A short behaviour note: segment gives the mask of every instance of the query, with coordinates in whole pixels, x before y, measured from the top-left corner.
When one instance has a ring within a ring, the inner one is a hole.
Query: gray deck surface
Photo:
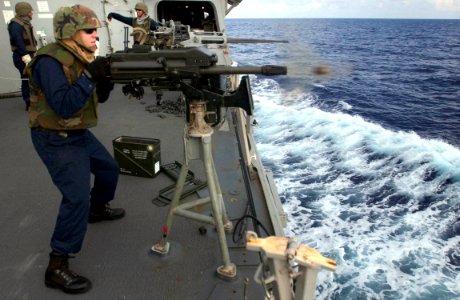
[[[88,293],[76,296],[65,294],[58,290],[46,288],[44,284],[44,273],[48,262],[49,244],[60,200],[60,195],[32,146],[24,105],[21,98],[0,99],[1,175],[0,202],[0,299],[226,299],[243,299],[243,278],[249,277],[248,299],[263,299],[263,289],[253,281],[253,274],[259,262],[259,255],[246,251],[242,242],[236,245],[232,242],[231,233],[227,237],[232,262],[237,263],[239,277],[236,281],[229,283],[217,278],[214,273],[217,267],[222,264],[216,233],[212,226],[176,216],[170,233],[171,250],[167,256],[162,257],[150,253],[151,245],[160,239],[169,206],[159,207],[151,203],[160,190],[174,182],[162,172],[154,178],[148,178],[120,175],[116,197],[111,207],[124,207],[127,213],[125,218],[117,221],[89,224],[82,251],[70,263],[72,269],[92,280],[94,286]],[[162,164],[183,160],[182,136],[184,125],[184,118],[171,115],[161,118],[157,114],[146,111],[144,106],[156,104],[152,92],[146,89],[144,100],[129,99],[121,94],[118,84],[107,103],[99,105],[99,126],[91,130],[113,154],[112,140],[119,136],[128,136],[160,139]],[[245,188],[234,130],[230,122],[228,131],[216,132],[213,137],[214,145],[214,157],[222,191],[230,219],[235,220],[245,214],[248,193]],[[191,170],[196,178],[205,180],[201,161],[193,161]],[[259,205],[261,200],[257,182],[253,182],[250,194]],[[207,228],[206,235],[200,235],[198,229],[201,225]],[[263,210],[259,218],[267,220]],[[248,228],[252,230],[252,223],[248,220]]]

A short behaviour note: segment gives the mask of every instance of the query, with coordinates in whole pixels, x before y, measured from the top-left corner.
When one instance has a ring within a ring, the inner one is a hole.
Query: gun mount
[[[217,56],[204,47],[191,47],[189,48],[169,49],[153,51],[140,51],[135,48],[131,51],[117,52],[110,56],[111,64],[112,82],[125,84],[123,93],[139,99],[143,96],[143,86],[149,86],[156,91],[168,90],[173,91],[182,91],[188,103],[192,100],[205,101],[209,111],[213,111],[217,115],[216,119],[208,122],[217,124],[220,120],[220,107],[239,107],[245,110],[248,115],[252,115],[253,109],[252,95],[250,89],[249,76],[243,75],[237,89],[230,90],[229,75],[258,74],[267,76],[282,75],[287,74],[287,68],[283,66],[267,65],[254,67],[250,66],[217,66]]]

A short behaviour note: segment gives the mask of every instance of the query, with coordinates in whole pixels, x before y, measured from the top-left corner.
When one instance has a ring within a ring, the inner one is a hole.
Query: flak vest
[[[37,51],[37,42],[33,34],[33,29],[32,25],[17,17],[14,17],[11,21],[11,22],[15,22],[19,24],[24,28],[23,33],[23,37],[26,49],[29,52],[33,52],[33,53]],[[14,52],[19,48],[17,46],[12,39],[10,39],[11,50]]]
[[[43,56],[51,56],[62,64],[65,75],[70,85],[73,85],[83,72],[85,66],[77,57],[64,47],[57,43],[53,43],[39,49],[39,50],[27,68],[27,72],[29,76],[29,83],[31,94],[29,113],[29,127],[33,128],[38,127],[53,130],[63,130],[86,129],[97,125],[97,109],[98,99],[95,89],[86,102],[83,108],[76,113],[69,119],[65,119],[59,116],[49,105],[43,92],[33,81],[32,72],[38,59]]]
[[[150,17],[145,19],[142,25],[137,24],[137,18],[134,18],[133,20],[132,27],[134,28],[138,27],[142,28],[148,33],[150,33],[151,30],[150,29],[152,19]],[[154,42],[153,38],[149,35],[147,35],[145,42],[142,44],[147,45],[153,45],[154,43]]]

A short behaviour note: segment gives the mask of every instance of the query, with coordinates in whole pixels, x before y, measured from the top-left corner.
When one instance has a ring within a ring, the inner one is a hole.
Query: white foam
[[[354,107],[348,103],[344,101],[340,101],[337,103],[339,103],[342,108],[342,109],[346,110],[350,110]]]
[[[390,291],[395,298],[427,298],[434,289],[434,294],[447,291],[454,295],[460,295],[459,274],[458,267],[449,278],[443,270],[451,268],[444,254],[460,245],[460,237],[456,236],[443,240],[439,235],[452,225],[460,209],[460,150],[442,141],[424,139],[413,132],[391,131],[358,117],[339,112],[329,113],[311,106],[316,97],[296,92],[290,93],[289,102],[281,99],[282,93],[273,81],[256,79],[253,90],[257,99],[255,116],[260,125],[254,131],[263,160],[275,166],[274,172],[279,191],[286,200],[283,207],[289,215],[288,234],[299,236],[303,243],[316,248],[326,255],[338,261],[338,269],[334,275],[320,273],[319,285],[322,292],[318,295],[319,299],[326,299],[344,288],[352,288],[373,298],[384,298]]]

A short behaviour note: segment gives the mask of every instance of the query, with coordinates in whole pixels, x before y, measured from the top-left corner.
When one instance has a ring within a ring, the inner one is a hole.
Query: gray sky
[[[226,17],[231,18],[423,18],[446,19],[460,19],[460,0],[244,0]]]

